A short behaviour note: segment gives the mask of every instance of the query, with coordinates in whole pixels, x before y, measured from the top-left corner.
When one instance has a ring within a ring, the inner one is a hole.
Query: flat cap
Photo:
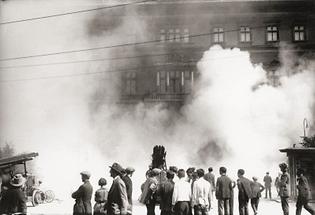
[[[85,177],[89,178],[91,177],[91,173],[87,171],[82,171],[80,174],[83,176],[87,176]]]
[[[126,173],[129,174],[134,172],[136,170],[132,167],[127,167],[125,170]]]

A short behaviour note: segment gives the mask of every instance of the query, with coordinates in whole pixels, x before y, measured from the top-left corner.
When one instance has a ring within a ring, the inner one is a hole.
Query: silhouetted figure
[[[95,193],[95,199],[94,197],[95,202],[93,215],[106,215],[106,213],[105,206],[107,201],[108,195],[108,191],[105,187],[105,186],[107,183],[106,179],[104,178],[100,178],[98,182],[98,184],[100,187]]]
[[[257,214],[258,212],[258,208],[259,202],[261,195],[261,194],[265,188],[263,188],[265,187],[256,180],[258,180],[257,177],[253,177],[253,182],[251,183],[252,193],[251,204],[254,214]]]
[[[239,169],[237,173],[238,177],[237,183],[239,192],[238,198],[239,202],[239,214],[242,215],[247,215],[249,214],[248,209],[248,203],[250,198],[251,200],[252,196],[251,181],[248,179],[244,177],[245,172],[243,169]]]
[[[21,174],[16,174],[9,183],[8,188],[3,194],[0,205],[0,213],[3,214],[21,214],[26,215],[27,211],[27,207],[26,205],[27,199],[24,192],[22,190],[26,180],[25,179]]]
[[[107,210],[107,215],[115,215],[119,214],[122,215],[126,215],[127,213],[128,201],[126,187],[124,182],[121,178],[123,173],[124,173],[124,169],[117,163],[113,163],[113,164],[110,168],[110,174],[113,179],[113,182],[110,189],[108,194],[108,198],[107,202],[105,206]]]
[[[93,190],[92,186],[89,181],[89,179],[91,175],[89,172],[85,171],[84,171],[80,173],[81,175],[81,179],[83,183],[78,189],[78,190],[73,193],[72,194],[72,198],[74,198],[76,202],[73,208],[73,215],[92,215],[92,207],[91,202]]]
[[[285,163],[281,163],[279,166],[282,173],[280,177],[279,184],[279,195],[281,199],[281,204],[283,212],[284,215],[289,215],[289,205],[288,201],[289,197],[289,176],[287,172],[287,164]]]
[[[269,172],[266,172],[266,175],[264,177],[263,182],[264,180],[265,190],[265,198],[268,198],[268,193],[269,195],[270,200],[272,198],[271,187],[272,183],[272,179],[270,175],[269,176]]]
[[[229,215],[230,213],[230,201],[232,196],[231,195],[233,192],[233,187],[232,180],[226,175],[227,169],[224,167],[220,167],[219,172],[221,176],[217,179],[216,186],[216,192],[215,194],[218,201],[218,214],[221,215]]]
[[[315,210],[309,205],[309,201],[311,198],[311,194],[310,189],[307,178],[303,175],[305,174],[303,169],[298,169],[297,172],[297,179],[298,185],[297,183],[298,195],[296,205],[296,215],[301,215],[302,207],[304,207],[309,213],[313,215],[315,214]]]
[[[166,182],[162,183],[159,193],[161,198],[160,207],[161,211],[161,215],[172,215],[172,199],[174,188],[174,181],[173,181],[175,174],[173,171],[169,170],[168,170],[166,174],[167,180]]]

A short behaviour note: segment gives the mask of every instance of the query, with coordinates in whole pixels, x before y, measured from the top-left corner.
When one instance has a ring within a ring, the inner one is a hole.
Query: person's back
[[[26,204],[26,197],[24,193],[20,187],[13,187],[11,186],[4,194],[2,197],[1,201],[0,212],[4,214],[8,214],[19,213],[26,214],[27,209]]]
[[[209,172],[205,174],[204,179],[210,183],[213,189],[215,188],[215,175],[211,172],[209,170]]]
[[[203,178],[199,178],[199,179],[195,181],[193,191],[193,204],[197,205],[210,206],[211,200],[210,202],[211,196],[211,184]]]
[[[99,188],[95,193],[95,202],[99,203],[103,203],[107,201],[108,191],[106,188],[102,187],[103,188]]]
[[[160,207],[162,213],[171,211],[172,207],[172,199],[174,188],[174,184],[173,180],[169,179],[161,185],[160,192],[160,196],[161,198]]]
[[[216,198],[219,199],[226,199],[231,198],[232,182],[232,181],[229,177],[225,175],[221,175],[217,180],[216,187]]]
[[[73,208],[73,214],[78,214],[82,215],[83,214],[88,215],[92,214],[92,207],[91,202],[93,191],[92,185],[90,184],[89,180],[90,176],[91,176],[89,172],[85,171],[84,171],[80,173],[83,184],[73,193],[72,194],[72,198],[76,199],[75,200],[75,204]]]

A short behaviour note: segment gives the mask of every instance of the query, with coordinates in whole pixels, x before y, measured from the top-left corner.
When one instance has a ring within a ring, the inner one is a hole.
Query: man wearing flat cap
[[[89,181],[89,179],[91,175],[88,171],[84,171],[80,173],[83,184],[78,188],[78,190],[73,193],[72,194],[72,198],[76,199],[75,200],[75,204],[73,210],[73,215],[92,215],[92,207],[91,202],[93,190],[93,188]]]
[[[16,174],[9,183],[9,186],[7,191],[3,193],[3,194],[0,205],[0,213],[3,214],[24,214],[26,215],[27,211],[27,208],[26,203],[27,199],[24,192],[23,193],[22,188],[26,181],[22,174]]]
[[[127,195],[126,186],[124,182],[121,178],[125,170],[117,163],[114,163],[110,168],[110,174],[113,179],[113,182],[109,191],[108,196],[108,200],[105,206],[107,210],[107,215],[125,215],[127,214],[128,204],[128,199]]]
[[[131,167],[127,167],[124,172],[125,172],[124,176],[122,178],[123,182],[124,181],[126,188],[127,195],[128,199],[129,206],[128,207],[128,214],[131,215],[132,213],[132,191],[133,187],[132,186],[132,182],[131,178],[133,173],[134,173],[135,169]]]

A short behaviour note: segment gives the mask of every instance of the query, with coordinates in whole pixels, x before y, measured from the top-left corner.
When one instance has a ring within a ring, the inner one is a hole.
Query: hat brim
[[[13,181],[10,181],[10,185],[14,187],[20,187],[24,185],[26,181],[26,179],[22,179],[20,183],[17,184],[12,182]]]
[[[113,169],[115,171],[120,174],[124,173],[122,171],[115,168],[116,167],[109,166],[109,168]]]

